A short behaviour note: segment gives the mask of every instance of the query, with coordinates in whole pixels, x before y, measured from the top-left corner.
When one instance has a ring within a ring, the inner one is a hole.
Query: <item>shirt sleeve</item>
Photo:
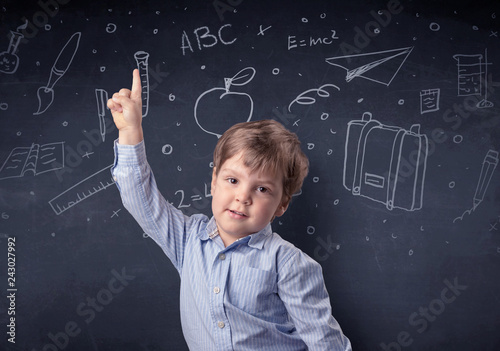
[[[350,340],[343,333],[340,326],[332,315],[329,296],[325,286],[321,265],[299,250],[279,269],[278,284],[278,293],[284,304],[301,338],[306,344],[309,351],[352,351]]]
[[[115,140],[114,150],[115,154],[115,160],[111,172],[120,193],[124,207],[128,210],[145,232],[149,236],[160,246],[179,272],[181,270],[187,237],[191,231],[188,226],[192,225],[192,220],[165,200],[158,190],[154,176],[146,158],[145,146],[143,141],[136,145],[121,145]]]

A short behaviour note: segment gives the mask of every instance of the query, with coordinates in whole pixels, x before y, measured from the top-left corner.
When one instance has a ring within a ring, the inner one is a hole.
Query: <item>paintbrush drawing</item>
[[[60,52],[55,61],[52,67],[47,85],[41,87],[37,90],[37,94],[39,105],[37,112],[33,115],[38,115],[44,113],[51,105],[54,99],[54,87],[57,82],[68,70],[78,49],[81,35],[81,32],[77,32],[72,35]]]

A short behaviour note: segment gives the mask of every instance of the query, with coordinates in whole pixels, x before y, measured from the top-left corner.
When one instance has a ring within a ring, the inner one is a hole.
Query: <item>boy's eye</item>
[[[259,187],[256,189],[260,192],[265,193],[269,190],[267,188],[263,187]]]
[[[227,181],[231,184],[236,184],[237,182],[237,180],[233,178],[227,178]]]

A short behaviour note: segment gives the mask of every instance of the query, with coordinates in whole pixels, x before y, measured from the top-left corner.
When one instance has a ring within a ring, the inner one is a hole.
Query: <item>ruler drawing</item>
[[[115,184],[110,172],[111,165],[110,165],[86,178],[63,192],[49,201],[49,203],[56,215],[61,215],[60,214],[81,202],[91,196]]]

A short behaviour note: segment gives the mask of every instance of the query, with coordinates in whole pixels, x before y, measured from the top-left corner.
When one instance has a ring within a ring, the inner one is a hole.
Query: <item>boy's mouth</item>
[[[247,217],[247,215],[241,212],[240,212],[233,210],[229,209],[229,213],[230,212],[236,215],[244,217]]]

